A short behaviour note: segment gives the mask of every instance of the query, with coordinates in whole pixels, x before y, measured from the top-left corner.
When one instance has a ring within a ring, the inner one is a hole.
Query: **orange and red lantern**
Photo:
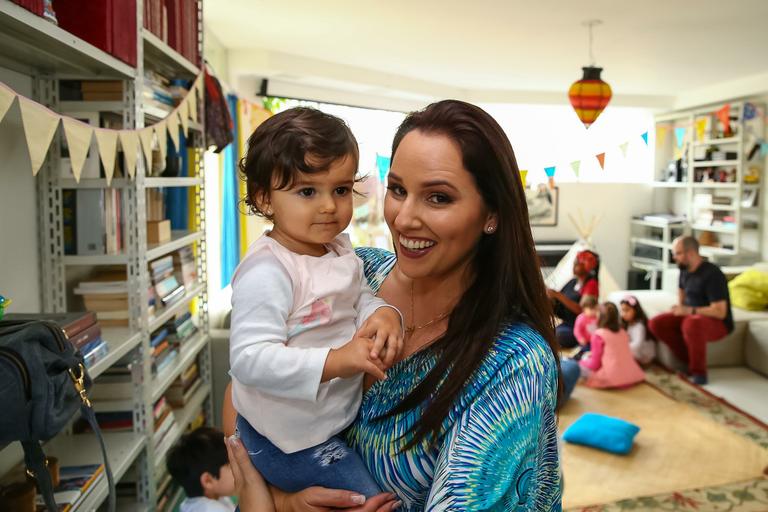
[[[608,104],[612,96],[612,91],[610,86],[601,79],[602,68],[592,66],[582,67],[583,73],[582,79],[577,81],[572,84],[569,90],[569,100],[577,115],[587,129],[596,120]]]

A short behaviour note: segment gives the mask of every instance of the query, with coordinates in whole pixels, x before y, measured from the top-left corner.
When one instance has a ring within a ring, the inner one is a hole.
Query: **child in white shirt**
[[[636,296],[628,295],[621,300],[620,304],[622,323],[630,338],[630,347],[634,357],[640,364],[645,365],[649,364],[655,357],[656,353],[656,347],[654,339],[647,326],[648,320],[646,315]]]
[[[296,108],[277,114],[260,125],[250,138],[248,152],[239,166],[247,182],[247,204],[253,212],[274,222],[273,229],[253,244],[233,276],[230,358],[233,402],[238,412],[237,433],[251,456],[251,460],[267,482],[290,493],[315,485],[356,491],[368,498],[381,492],[360,458],[338,434],[354,420],[361,401],[363,373],[382,379],[402,346],[402,318],[399,312],[374,296],[364,279],[362,263],[355,254],[347,237],[341,234],[351,221],[353,188],[358,162],[358,146],[348,127],[339,119],[309,108]]]

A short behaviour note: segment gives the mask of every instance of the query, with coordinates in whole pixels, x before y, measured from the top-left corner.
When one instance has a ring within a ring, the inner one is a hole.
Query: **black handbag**
[[[85,368],[82,354],[71,344],[62,330],[55,323],[44,321],[0,320],[0,402],[2,409],[0,416],[0,447],[14,441],[20,441],[24,450],[24,459],[28,474],[34,478],[49,510],[57,511],[51,477],[46,467],[45,455],[39,443],[51,439],[64,429],[78,410],[97,436],[101,447],[109,488],[109,511],[115,511],[115,486],[103,439],[87,394],[92,382]]]

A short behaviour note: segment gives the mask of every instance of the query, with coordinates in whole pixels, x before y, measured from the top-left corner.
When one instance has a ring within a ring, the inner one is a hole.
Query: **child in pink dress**
[[[627,387],[642,382],[645,377],[644,372],[635,360],[629,345],[629,337],[626,331],[621,328],[618,310],[615,304],[607,302],[600,305],[598,314],[597,329],[590,339],[591,351],[580,363],[583,375],[587,376],[586,385],[597,388],[616,388]]]

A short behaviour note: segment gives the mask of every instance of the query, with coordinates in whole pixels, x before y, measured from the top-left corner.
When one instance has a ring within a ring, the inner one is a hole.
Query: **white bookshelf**
[[[205,170],[203,164],[204,107],[198,106],[198,122],[189,121],[189,138],[197,150],[190,152],[188,177],[150,177],[140,156],[134,178],[116,176],[108,186],[106,179],[68,179],[60,177],[60,132],[56,138],[38,176],[39,240],[43,311],[68,311],[70,293],[68,277],[107,265],[125,266],[129,280],[130,326],[102,328],[102,336],[109,348],[108,355],[88,369],[96,387],[100,377],[118,362],[128,361],[132,364],[131,399],[123,402],[133,410],[133,430],[128,432],[104,432],[109,458],[116,482],[128,473],[137,483],[136,497],[119,500],[120,510],[156,510],[158,467],[164,467],[165,451],[159,454],[152,445],[154,404],[184,370],[197,361],[202,384],[185,407],[174,411],[180,429],[165,444],[171,446],[201,409],[212,421],[210,344],[207,310],[207,242],[205,236]],[[142,104],[145,70],[153,70],[171,78],[193,79],[201,69],[143,27],[143,0],[136,0],[137,66],[131,66],[10,1],[0,0],[0,66],[32,77],[35,100],[64,115],[70,112],[113,112],[122,116],[125,128],[142,128],[167,116],[163,110]],[[63,189],[108,189],[118,189],[122,196],[124,248],[119,254],[65,255],[63,246],[62,197]],[[146,190],[171,187],[191,188],[196,192],[196,201],[188,206],[196,214],[188,230],[173,231],[170,241],[159,244],[146,243]],[[150,279],[149,262],[189,246],[194,248],[198,280],[186,288],[183,298],[150,314],[147,308]],[[174,361],[157,376],[153,376],[150,340],[153,331],[184,311],[192,311],[199,331],[183,342]],[[102,463],[96,437],[92,433],[73,435],[69,429],[44,444],[45,453],[57,456],[63,465]],[[78,80],[110,79],[123,81],[123,101],[59,101],[59,79]],[[97,510],[107,498],[107,482],[104,474],[95,481],[73,511]],[[0,451],[0,475],[22,463],[22,452],[16,443]],[[198,33],[199,55],[203,55],[203,32]],[[202,28],[202,0],[197,0],[198,17]]]

